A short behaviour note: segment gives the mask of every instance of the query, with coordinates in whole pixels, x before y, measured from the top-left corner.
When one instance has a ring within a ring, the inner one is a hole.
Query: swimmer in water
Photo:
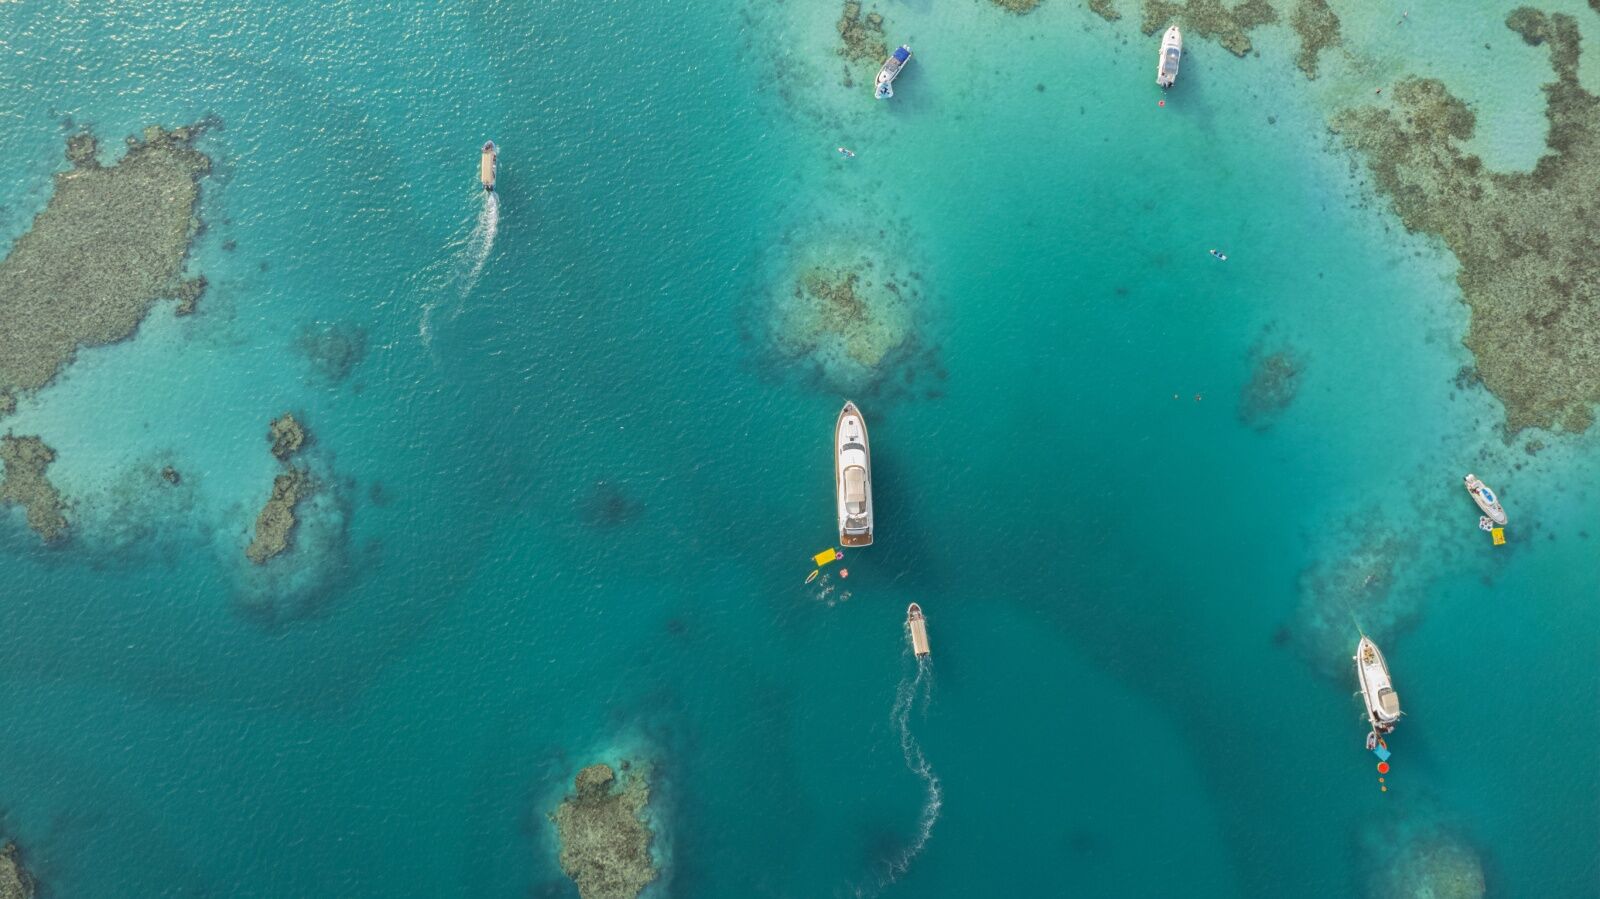
[[[841,155],[847,158],[854,158],[856,154],[847,148],[841,146],[836,149]]]

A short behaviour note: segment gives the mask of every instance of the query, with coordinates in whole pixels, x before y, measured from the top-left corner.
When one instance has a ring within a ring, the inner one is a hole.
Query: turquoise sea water
[[[1406,234],[1324,129],[1328,114],[1408,72],[1442,76],[1479,114],[1474,147],[1495,166],[1526,169],[1539,155],[1547,58],[1499,24],[1512,3],[1411,2],[1406,27],[1390,11],[1340,3],[1349,53],[1329,52],[1315,84],[1294,71],[1292,33],[1269,26],[1245,60],[1192,39],[1179,88],[1158,108],[1150,39],[1061,0],[1019,19],[975,0],[899,0],[877,7],[917,54],[890,104],[841,86],[833,2],[588,4],[566,1],[438,6],[0,5],[0,236],[14,240],[46,202],[68,132],[93,127],[110,162],[120,137],[152,123],[208,122],[201,233],[188,265],[211,283],[194,318],[157,310],[130,342],[89,351],[3,425],[58,449],[51,475],[72,503],[73,541],[42,548],[13,509],[0,517],[0,825],[55,896],[571,896],[547,817],[583,764],[626,757],[655,763],[660,896],[1337,896],[1369,893],[1376,836],[1444,827],[1481,859],[1492,896],[1600,896],[1599,436],[1545,435],[1537,456],[1503,435],[1498,401],[1455,377],[1470,362],[1454,261],[1434,240]],[[914,344],[874,378],[815,371],[771,342],[797,259],[838,243],[867,247],[921,285]],[[309,462],[336,488],[307,515],[292,565],[255,570],[241,554],[274,472],[264,425],[288,408],[314,432]],[[880,541],[808,588],[806,558],[833,539],[830,428],[845,397],[860,402],[872,429]],[[1390,792],[1380,794],[1346,663],[1359,624],[1382,642],[1409,714],[1394,736]],[[1417,614],[1359,622],[1323,583],[1388,537],[1403,545],[1387,604]],[[1288,347],[1305,365],[1296,401],[1263,430],[1239,416],[1255,353]],[[1458,480],[1469,469],[1500,489],[1513,519],[1508,546],[1491,551]],[[333,327],[365,347],[346,377],[328,374],[298,347]],[[503,149],[494,238],[473,174],[486,138]],[[927,610],[935,659],[919,676],[901,631],[908,601]],[[1584,83],[1600,91],[1600,19],[1580,0],[1562,0],[1589,40]],[[1328,659],[1304,607],[1349,628]],[[181,490],[150,489],[150,472],[168,462],[185,474]]]

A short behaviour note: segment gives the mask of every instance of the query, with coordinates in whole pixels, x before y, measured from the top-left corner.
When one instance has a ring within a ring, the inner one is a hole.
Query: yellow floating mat
[[[835,548],[831,547],[819,553],[813,557],[815,564],[819,567],[829,564],[838,558],[838,554]]]
[[[1496,527],[1491,530],[1493,545],[1497,546],[1504,545],[1506,541],[1503,528]]]

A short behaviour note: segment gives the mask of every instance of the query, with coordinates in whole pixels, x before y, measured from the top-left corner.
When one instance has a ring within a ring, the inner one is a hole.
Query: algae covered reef
[[[260,565],[287,550],[296,522],[296,507],[316,489],[316,482],[307,469],[291,466],[275,477],[271,493],[256,519],[254,535],[245,552],[251,562]],[[270,422],[268,437],[273,455],[285,463],[306,442],[306,432],[290,412]]]
[[[1475,114],[1438,80],[1411,78],[1394,86],[1392,108],[1362,107],[1335,116],[1332,129],[1365,160],[1375,183],[1407,229],[1439,236],[1460,263],[1457,280],[1472,314],[1465,344],[1473,352],[1481,382],[1504,403],[1509,431],[1537,427],[1584,431],[1593,421],[1593,405],[1600,401],[1600,206],[1593,189],[1600,180],[1600,99],[1579,86],[1579,32],[1576,20],[1523,7],[1509,14],[1505,24],[1531,45],[1548,45],[1557,80],[1545,85],[1548,151],[1529,173],[1487,171],[1479,158],[1459,149],[1475,132]]]
[[[1300,597],[1288,632],[1313,669],[1336,680],[1350,676],[1351,660],[1359,633],[1366,632],[1380,643],[1419,620],[1421,612],[1420,592],[1408,576],[1420,554],[1419,542],[1389,526],[1384,518],[1374,511],[1352,515],[1343,527],[1336,529],[1321,558],[1302,572],[1300,579]]]
[[[1184,28],[1185,36],[1213,40],[1234,55],[1242,57],[1254,50],[1249,34],[1258,27],[1279,22],[1282,17],[1280,10],[1286,3],[1275,4],[1266,0],[1241,0],[1231,5],[1219,0],[1138,0],[1142,10],[1141,30],[1147,35],[1153,35],[1174,24]],[[1318,76],[1318,61],[1323,50],[1341,44],[1340,22],[1325,0],[1295,0],[1287,19],[1301,42],[1296,64],[1306,76],[1313,79]],[[1088,0],[1088,8],[1109,22],[1122,18],[1117,0]]]
[[[3,465],[3,477],[0,481],[0,506],[11,504],[20,505],[25,511],[27,523],[47,543],[63,538],[67,525],[60,493],[46,476],[46,470],[55,458],[56,453],[37,436],[18,437],[8,434],[0,437],[0,461]]]
[[[1021,15],[1030,12],[1039,6],[1041,0],[990,0],[997,6],[1011,13]]]
[[[1292,403],[1299,391],[1304,362],[1292,347],[1285,346],[1269,349],[1259,342],[1252,350],[1252,376],[1241,392],[1238,415],[1241,422],[1259,431],[1267,430]]]
[[[856,0],[845,0],[837,26],[841,43],[837,53],[846,60],[841,81],[844,87],[853,87],[856,73],[870,79],[870,72],[880,65],[888,55],[883,16],[875,11],[863,14],[862,4]],[[852,66],[856,66],[856,72],[852,73]]]
[[[575,779],[576,794],[566,798],[551,816],[560,840],[560,863],[563,870],[577,885],[581,899],[632,899],[659,876],[649,853],[653,834],[644,817],[649,798],[649,788],[645,774],[632,770],[624,761],[621,781],[611,767],[601,763],[584,768]]]
[[[0,849],[0,899],[33,899],[35,892],[35,882],[20,863],[16,844],[7,842]]]
[[[1424,897],[1428,899],[1480,899],[1488,893],[1484,868],[1478,853],[1463,836],[1444,823],[1431,805],[1425,804],[1401,814],[1385,816],[1378,822],[1367,824],[1361,840],[1368,878],[1366,894],[1376,897]]]
[[[81,346],[105,345],[129,337],[159,299],[178,299],[178,315],[190,312],[204,285],[203,279],[182,280],[180,269],[198,225],[195,213],[201,177],[210,170],[210,159],[192,147],[197,129],[150,127],[141,140],[129,138],[126,156],[112,166],[99,164],[95,139],[83,133],[68,140],[69,170],[57,174],[51,199],[0,264],[0,398],[46,386]]]

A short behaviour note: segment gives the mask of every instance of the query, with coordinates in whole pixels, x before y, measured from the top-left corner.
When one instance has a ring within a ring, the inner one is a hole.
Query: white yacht
[[[877,99],[887,99],[893,97],[892,84],[911,57],[911,51],[908,45],[902,45],[894,51],[885,61],[876,78],[875,95]]]
[[[926,658],[930,656],[930,651],[924,618],[920,606],[916,603],[911,603],[908,608],[907,622],[914,655],[918,658]]]
[[[871,491],[870,453],[867,432],[863,417],[853,402],[846,402],[836,422],[835,443],[837,507],[841,545],[851,547],[867,546],[873,542],[873,515]]]
[[[1495,523],[1504,526],[1507,522],[1507,516],[1501,504],[1493,491],[1473,474],[1468,473],[1464,479],[1466,488],[1485,515]]]
[[[1156,82],[1161,88],[1169,88],[1174,85],[1178,74],[1182,51],[1182,36],[1179,27],[1175,25],[1167,30],[1162,40]]]
[[[1373,642],[1363,634],[1358,644],[1354,660],[1356,664],[1358,679],[1367,708],[1368,716],[1372,729],[1367,742],[1369,749],[1374,749],[1380,736],[1391,732],[1402,714],[1397,693],[1393,688],[1390,676],[1384,657]]]

